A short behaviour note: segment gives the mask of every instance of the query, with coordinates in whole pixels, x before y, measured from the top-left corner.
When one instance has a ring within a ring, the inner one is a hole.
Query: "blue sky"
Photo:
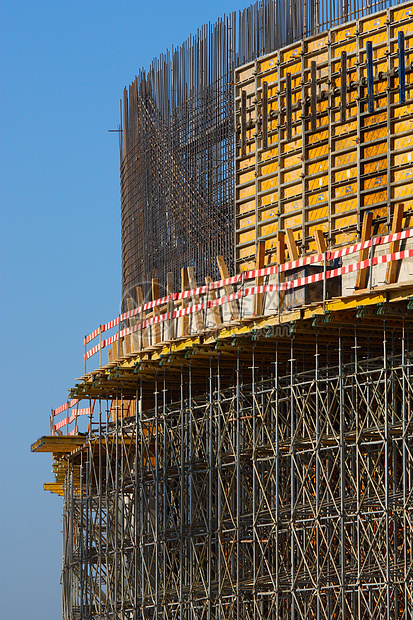
[[[119,123],[119,101],[124,85],[130,84],[140,67],[148,67],[152,58],[173,45],[178,45],[202,24],[245,5],[240,1],[176,2],[109,1],[11,0],[0,2],[1,44],[0,141],[1,259],[1,305],[0,530],[1,535],[0,620],[55,620],[61,617],[61,499],[42,490],[43,482],[52,481],[50,454],[30,454],[30,444],[49,431],[49,410],[65,402],[68,389],[82,373],[82,336],[118,314],[121,283],[119,163],[118,134],[107,132]]]

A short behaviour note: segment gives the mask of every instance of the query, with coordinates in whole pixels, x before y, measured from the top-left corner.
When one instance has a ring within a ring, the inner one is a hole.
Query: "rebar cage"
[[[123,94],[122,111],[121,170],[123,299],[136,297],[135,287],[140,284],[148,292],[146,284],[154,277],[159,279],[161,290],[165,290],[167,272],[173,273],[178,282],[181,267],[192,266],[199,279],[219,275],[213,258],[221,254],[229,265],[234,265],[234,144],[235,140],[234,97],[235,68],[291,43],[398,3],[393,0],[365,2],[358,0],[344,2],[315,0],[304,2],[296,0],[286,3],[281,0],[260,0],[242,11],[233,13],[203,27],[181,46],[156,58],[148,71],[141,70],[135,80]]]

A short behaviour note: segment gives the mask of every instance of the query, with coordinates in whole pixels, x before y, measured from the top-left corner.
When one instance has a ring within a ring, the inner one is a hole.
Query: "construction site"
[[[63,499],[62,620],[411,620],[413,616],[413,1],[263,0],[203,27],[178,48],[160,55],[123,90],[120,135],[122,278],[121,313],[85,336],[83,360],[67,401],[50,412],[50,431],[32,444],[31,451],[52,453],[55,478],[43,486]]]

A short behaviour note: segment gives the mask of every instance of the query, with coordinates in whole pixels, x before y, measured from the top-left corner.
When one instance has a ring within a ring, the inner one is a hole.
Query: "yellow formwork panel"
[[[264,206],[271,204],[277,203],[278,201],[278,192],[271,192],[273,193],[263,195],[261,198],[261,205]]]
[[[275,161],[270,161],[272,162],[261,167],[261,175],[264,176],[270,175],[270,174],[278,172],[278,162],[277,160]]]
[[[291,183],[293,182],[301,179],[301,168],[290,169],[288,168],[281,172],[282,178],[284,183]]]
[[[386,22],[386,17],[387,19],[386,13],[382,13],[368,19],[361,20],[360,25],[360,32],[365,33],[369,33],[374,32],[374,30],[380,29],[381,33],[382,34],[386,32],[385,28]]]
[[[241,229],[249,227],[255,224],[255,215],[254,213],[244,218],[240,218],[238,222],[238,227]]]
[[[364,196],[364,201],[363,206],[372,206],[378,203],[381,203],[386,201],[387,197],[387,192],[385,189],[384,191],[380,191],[374,192],[369,193]],[[381,215],[385,215],[384,211]]]
[[[259,218],[262,222],[263,221],[274,218],[277,216],[277,207],[273,206],[269,208],[261,211],[260,214]]]
[[[352,211],[356,212],[357,206],[357,200],[353,197],[347,197],[345,200],[335,202],[333,209],[333,214],[348,213]]]
[[[342,183],[346,181],[351,183],[353,180],[357,180],[357,168],[356,161],[352,161],[352,165],[346,165],[345,169],[341,168],[339,170],[331,172],[331,180],[332,184]]]
[[[399,138],[396,137],[394,140],[394,150],[397,151],[404,148],[413,147],[413,134],[409,135],[403,136]],[[411,150],[408,154],[410,156],[411,154]]]
[[[413,19],[413,8],[410,2],[403,7],[398,8],[393,11],[393,18],[392,20],[394,24],[407,20],[407,25],[406,23],[407,29],[409,33],[408,27],[412,25],[413,23],[411,20]]]
[[[404,201],[412,196],[413,190],[412,183],[403,185],[394,188],[394,198],[401,199]]]
[[[284,155],[282,157],[282,165],[283,169],[287,169],[291,167],[296,165],[300,165],[302,162],[301,154],[299,153],[295,153],[291,155],[290,154]]]
[[[259,62],[259,70],[262,74],[268,71],[273,71],[277,72],[276,68],[277,60],[276,55],[274,55]]]
[[[238,254],[239,258],[244,259],[251,256],[255,254],[255,244],[253,244],[238,250]]]
[[[311,216],[308,221],[317,221],[324,220],[328,218],[328,206],[326,205],[320,205],[316,203],[314,203],[314,207],[310,210],[311,212]]]
[[[259,181],[259,191],[273,190],[274,189],[278,186],[277,179],[276,177],[272,177],[270,178],[265,180]]]
[[[325,158],[312,163],[307,163],[306,161],[306,170],[307,174],[309,177],[312,175],[323,172],[327,170],[328,170],[328,160],[329,159]]]
[[[288,187],[283,190],[283,196],[285,199],[289,199],[293,198],[294,199],[297,197],[301,197],[302,193],[302,184],[300,183],[295,185]]]
[[[396,155],[395,154],[394,161],[395,166],[401,166],[410,162],[412,162],[413,158],[413,153],[411,152],[407,152]]]
[[[355,119],[354,121],[346,123],[341,124],[333,128],[335,129],[331,132],[335,136],[346,136],[346,134],[349,134],[357,131],[357,122]],[[340,119],[338,118],[334,120],[338,121]]]
[[[405,24],[402,24],[395,27],[393,31],[393,36],[397,36],[397,35],[399,31],[403,31],[405,35],[409,34],[409,35],[413,34],[413,21],[411,18],[410,21]]]
[[[313,194],[309,194],[308,201],[308,206],[312,206],[316,205],[321,202],[327,200],[327,191],[323,191],[318,193]],[[308,212],[309,217],[307,218],[312,221],[314,211],[309,209]]]
[[[255,239],[255,232],[254,230],[243,233],[241,233],[237,234],[237,240],[238,244],[243,244],[249,242],[250,242]]]
[[[273,223],[263,226],[261,226],[261,234],[262,236],[273,235],[277,233],[278,229],[278,223]]]
[[[248,167],[254,166],[255,160],[255,158],[253,157],[243,159],[239,164],[238,169],[241,170],[245,168],[250,168]]]
[[[410,168],[405,168],[402,170],[396,170],[395,174],[394,175],[394,181],[396,182],[404,180],[407,180],[406,187],[409,186],[411,190],[410,186],[413,181],[413,167],[408,167]]]
[[[238,205],[237,210],[239,215],[250,212],[255,210],[255,200],[251,201],[249,201]]]
[[[334,198],[347,198],[351,195],[356,193],[358,185],[357,183],[348,183],[350,184],[342,185],[334,189]],[[346,204],[346,208],[349,208],[349,204],[347,200],[345,201],[341,201],[336,203],[335,207],[333,207],[334,213],[339,209],[339,205]]]
[[[261,162],[268,160],[275,160],[273,161],[277,163],[278,166],[278,145],[275,147],[271,148],[271,145],[267,152],[262,153],[261,160]]]
[[[238,190],[238,196],[240,199],[244,199],[249,197],[255,194],[255,186],[251,185]]]
[[[299,59],[301,52],[301,44],[295,44],[295,45],[286,49],[285,51],[281,52],[281,57],[283,62],[286,63],[290,62],[289,68],[290,67],[300,67],[299,63],[291,63],[292,60],[296,60]]]
[[[313,53],[320,50],[321,49],[326,47],[328,43],[328,37],[325,33],[324,35],[317,37],[313,37],[307,41],[307,52],[309,53]]]
[[[262,87],[263,82],[273,82],[277,81],[278,72],[276,70],[269,73],[267,71],[265,68],[261,68],[261,70],[264,74],[265,71],[265,75],[262,76],[259,80],[259,85],[261,85]],[[272,92],[270,95],[271,96]]]
[[[255,219],[239,218],[237,225],[239,231],[258,219],[258,226],[237,235],[237,244],[249,244],[237,249],[238,268],[243,269],[254,253],[257,241],[264,237],[268,254],[266,260],[274,260],[275,236],[278,231],[291,228],[304,253],[315,250],[314,232],[318,229],[323,230],[332,246],[353,242],[359,239],[364,210],[372,210],[376,222],[375,230],[388,231],[395,201],[403,200],[406,211],[413,201],[413,59],[413,1],[400,6],[376,13],[310,38],[268,55],[236,71],[237,146],[240,142],[240,107],[241,91],[247,92],[247,146],[236,148],[236,184],[249,183],[237,191],[237,214],[243,214],[248,199],[248,211],[255,211]],[[406,102],[401,105],[398,87],[398,45],[397,34],[401,30],[405,35]],[[372,44],[374,84],[374,113],[369,112],[367,100],[367,60],[366,47],[368,42]],[[346,110],[343,123],[341,106],[341,52],[347,53]],[[268,132],[266,146],[263,137],[263,82],[268,85]],[[313,130],[311,70],[312,62],[316,62],[316,124]],[[290,73],[292,84],[290,122],[287,118],[287,77]],[[252,168],[242,174],[244,167]]]
[[[302,225],[302,215],[300,214],[296,214],[298,215],[287,216],[283,218],[283,227],[284,229],[289,228],[294,228]]]
[[[345,25],[345,26],[335,29],[331,33],[331,40],[333,43],[337,43],[345,41],[349,41],[351,38],[355,38],[356,30],[356,23],[353,22]]]
[[[255,181],[255,172],[253,171],[249,171],[241,174],[239,172],[238,177],[238,184],[241,185],[250,181]]]
[[[285,215],[286,214],[298,211],[302,212],[302,200],[300,199],[298,200],[288,201],[284,203],[284,207],[283,211]]]
[[[387,185],[387,175],[383,174],[379,174],[375,176],[364,180],[363,187],[365,189],[369,189],[374,190],[378,188],[376,187]],[[374,196],[374,192],[368,195],[370,196]]]
[[[328,175],[325,175],[318,177],[315,179],[311,179],[308,183],[308,187],[309,191],[315,190],[325,186],[328,186]]]

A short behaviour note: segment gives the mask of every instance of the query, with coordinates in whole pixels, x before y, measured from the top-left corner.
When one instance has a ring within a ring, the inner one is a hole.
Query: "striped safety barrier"
[[[126,336],[155,325],[216,307],[254,295],[265,293],[291,290],[309,284],[333,278],[380,264],[413,256],[413,249],[406,250],[377,257],[373,256],[365,260],[304,277],[285,282],[276,283],[260,286],[245,287],[246,281],[261,277],[285,273],[294,269],[327,261],[331,261],[377,246],[413,237],[413,228],[394,234],[375,237],[367,241],[358,243],[351,246],[333,251],[327,251],[322,254],[315,254],[285,263],[280,266],[276,265],[246,272],[193,289],[173,294],[148,302],[137,308],[126,312],[95,330],[84,339],[85,346],[98,336],[127,320],[142,314],[157,307],[209,293],[209,291],[221,289],[227,286],[241,284],[241,288],[236,292],[222,296],[214,300],[206,299],[200,303],[154,316],[122,330],[103,340],[85,352],[84,359],[88,360],[95,354]]]

